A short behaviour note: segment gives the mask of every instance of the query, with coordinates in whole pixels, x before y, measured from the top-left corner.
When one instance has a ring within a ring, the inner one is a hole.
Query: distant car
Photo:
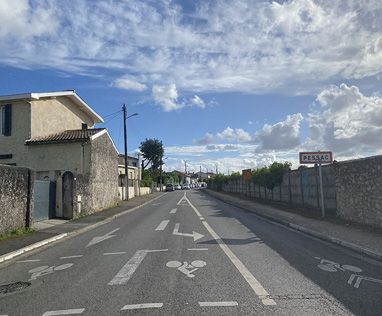
[[[175,190],[181,190],[182,189],[181,185],[177,184],[176,186],[175,184]]]
[[[173,184],[167,184],[166,187],[166,192],[175,191],[175,188]]]
[[[190,189],[190,185],[188,184],[182,184],[182,188],[181,186],[182,190]]]

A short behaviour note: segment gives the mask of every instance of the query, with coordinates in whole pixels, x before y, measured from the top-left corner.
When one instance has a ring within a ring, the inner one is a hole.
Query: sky
[[[291,0],[287,1],[225,0],[70,0],[0,0],[0,95],[28,92],[47,92],[73,89],[106,121],[98,127],[107,127],[118,149],[123,153],[123,135],[121,107],[125,102],[129,114],[140,113],[128,119],[128,152],[134,154],[144,138],[156,138],[162,141],[165,148],[165,170],[184,170],[185,160],[190,171],[216,170],[225,173],[268,165],[275,161],[288,161],[298,168],[298,152],[304,151],[330,150],[337,161],[382,154],[382,2],[378,0]]]

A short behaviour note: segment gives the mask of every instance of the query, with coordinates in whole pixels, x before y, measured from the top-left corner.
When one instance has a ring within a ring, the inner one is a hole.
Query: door
[[[34,183],[34,216],[33,214],[34,221],[40,221],[54,217],[55,209],[55,183],[47,180],[35,180]]]
[[[63,174],[62,179],[62,192],[63,204],[62,202],[63,208],[63,218],[68,219],[72,219],[73,217],[73,191],[74,177],[72,173],[68,171]]]

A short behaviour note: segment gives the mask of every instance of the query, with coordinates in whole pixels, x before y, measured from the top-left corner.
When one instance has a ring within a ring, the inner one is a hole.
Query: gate
[[[72,219],[73,217],[73,190],[74,178],[73,173],[72,173],[68,171],[63,174],[62,179],[62,184],[63,214],[63,218],[68,219]]]
[[[34,221],[40,221],[51,218],[55,217],[55,201],[56,197],[55,193],[55,182],[48,181],[44,180],[35,180],[34,183],[34,216],[33,214]]]

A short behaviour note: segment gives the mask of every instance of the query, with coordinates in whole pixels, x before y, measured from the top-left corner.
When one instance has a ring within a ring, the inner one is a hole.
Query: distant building
[[[128,169],[129,193],[129,197],[133,197],[139,195],[139,188],[141,177],[141,170],[138,157],[128,156]],[[118,154],[118,170],[119,178],[118,177],[119,194],[124,200],[126,196],[125,186],[126,188],[125,181],[125,158],[124,154]]]

